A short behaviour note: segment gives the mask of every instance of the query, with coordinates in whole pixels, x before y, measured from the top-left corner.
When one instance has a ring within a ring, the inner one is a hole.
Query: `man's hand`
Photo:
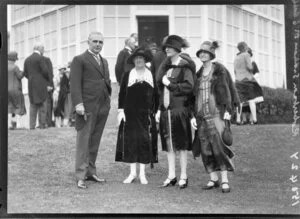
[[[81,104],[77,104],[75,107],[76,113],[80,115],[84,115],[85,111],[85,109],[83,105],[83,103],[79,103]]]
[[[52,86],[51,86],[47,86],[47,90],[48,92],[54,89],[53,88]]]
[[[166,75],[164,77],[163,75],[162,82],[165,86],[167,86],[171,83],[170,82]]]
[[[193,129],[197,130],[197,124],[196,119],[197,118],[193,117],[190,122],[191,122],[191,125]]]
[[[156,123],[159,123],[160,119],[160,116],[161,112],[162,111],[158,110],[155,116]]]
[[[126,121],[125,112],[124,114],[124,109],[118,109],[118,113],[117,117],[118,125],[120,125],[122,120],[124,120],[124,123]]]

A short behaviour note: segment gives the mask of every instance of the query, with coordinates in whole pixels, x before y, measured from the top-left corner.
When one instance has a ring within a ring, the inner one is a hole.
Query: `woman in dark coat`
[[[151,71],[146,68],[146,63],[151,61],[152,57],[151,52],[142,48],[137,48],[128,59],[128,63],[134,64],[135,66],[131,71],[124,74],[120,87],[118,103],[118,123],[120,124],[118,134],[116,154],[115,160],[121,162],[130,163],[130,174],[122,183],[131,183],[137,178],[136,169],[136,163],[140,163],[140,172],[139,176],[141,184],[148,184],[145,174],[145,164],[151,163],[151,167],[153,167],[153,163],[158,163],[157,150],[157,131],[155,121],[155,114],[158,108],[158,93],[155,81]]]
[[[235,58],[234,63],[234,69],[236,82],[235,83],[239,94],[240,102],[241,100],[240,110],[237,111],[237,121],[236,119],[237,124],[241,124],[241,115],[243,104],[248,103],[250,108],[252,120],[252,124],[257,124],[256,107],[256,103],[263,102],[263,93],[261,88],[254,77],[254,73],[255,67],[251,61],[251,56],[248,51],[249,47],[245,42],[240,42],[237,46],[239,52]]]
[[[223,65],[217,62],[211,62],[211,60],[215,58],[215,49],[219,47],[217,42],[204,41],[196,54],[204,64],[196,74],[197,79],[194,91],[195,97],[194,118],[191,119],[191,124],[194,129],[196,129],[193,150],[194,157],[198,157],[201,153],[202,160],[205,168],[211,179],[203,189],[210,189],[219,187],[220,183],[218,179],[217,171],[221,171],[222,188],[222,192],[229,192],[230,188],[228,182],[227,171],[234,171],[234,166],[232,160],[234,154],[224,142],[221,137],[225,126],[224,120],[230,120],[233,108],[239,104],[238,96],[229,72]]]
[[[58,70],[60,71],[59,74],[60,81],[59,82],[59,88],[58,99],[56,107],[54,111],[54,115],[56,118],[56,123],[59,123],[59,119],[60,121],[60,125],[58,126],[62,126],[64,125],[63,121],[65,120],[63,119],[68,119],[69,113],[68,115],[69,110],[68,101],[68,95],[70,92],[70,85],[69,78],[66,73],[66,67],[62,67]]]
[[[175,170],[175,164],[176,152],[179,152],[180,156],[181,173],[179,183],[179,188],[186,188],[188,184],[188,179],[186,171],[187,165],[187,151],[190,151],[192,147],[192,140],[191,127],[189,122],[191,113],[190,108],[190,98],[192,94],[194,83],[194,69],[190,62],[186,60],[187,56],[184,58],[180,56],[181,49],[186,47],[186,42],[179,36],[170,34],[162,48],[166,51],[167,56],[161,65],[157,77],[157,83],[160,95],[160,109],[156,116],[156,121],[160,123],[160,133],[162,145],[162,150],[167,152],[168,164],[168,177],[163,183],[162,187],[166,187],[170,185],[175,185],[177,181]]]
[[[14,129],[18,126],[20,126],[19,122],[20,116],[25,115],[26,113],[25,103],[24,100],[24,96],[22,92],[22,81],[21,81],[24,76],[24,74],[23,73],[15,63],[16,60],[18,60],[18,53],[13,51],[8,53],[8,120],[12,122],[11,123],[10,129]]]

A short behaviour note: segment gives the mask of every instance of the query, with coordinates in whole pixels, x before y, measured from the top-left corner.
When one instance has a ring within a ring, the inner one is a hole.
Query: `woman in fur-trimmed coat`
[[[166,42],[162,47],[166,51],[167,57],[160,66],[157,78],[157,85],[160,92],[160,111],[156,114],[156,119],[159,123],[162,146],[162,150],[167,152],[169,171],[167,179],[163,183],[162,187],[166,187],[170,185],[175,185],[177,181],[175,173],[175,158],[176,152],[179,152],[180,156],[181,173],[179,183],[179,188],[186,188],[188,184],[188,180],[186,171],[187,163],[187,151],[190,151],[192,147],[192,135],[189,121],[190,115],[190,97],[192,93],[194,85],[195,66],[189,63],[193,61],[186,56],[180,56],[181,48],[186,47],[186,43],[180,36],[172,35],[167,38]]]
[[[223,141],[221,136],[225,126],[224,120],[230,120],[231,115],[235,106],[239,105],[239,98],[229,72],[223,65],[217,62],[212,63],[211,60],[215,58],[215,50],[218,46],[217,42],[205,41],[196,54],[204,64],[196,74],[197,78],[194,91],[195,95],[195,99],[194,116],[191,121],[192,127],[197,130],[195,136],[193,147],[193,153],[196,158],[201,154],[203,163],[206,170],[210,175],[210,179],[206,186],[202,189],[210,189],[218,187],[220,185],[216,171],[221,171],[222,187],[222,193],[230,192],[227,175],[227,171],[234,171],[234,166],[232,160],[234,154]]]

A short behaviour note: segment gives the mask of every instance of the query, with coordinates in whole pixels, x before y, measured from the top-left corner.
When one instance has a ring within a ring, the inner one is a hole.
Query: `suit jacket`
[[[166,53],[164,51],[160,50],[159,51],[155,53],[151,62],[151,71],[152,73],[155,77],[156,78],[158,74],[158,70],[161,64],[166,57]]]
[[[54,87],[53,80],[53,68],[52,63],[49,57],[46,57],[44,56],[46,64],[49,70],[48,72],[49,74],[48,78],[49,76],[49,81],[48,86]]]
[[[130,55],[129,50],[126,48],[124,48],[124,49],[120,51],[118,55],[117,60],[115,67],[115,75],[118,83],[120,84],[122,79],[123,74],[126,72],[130,71],[134,66],[133,64],[129,64],[128,65],[127,60]]]
[[[27,58],[26,59],[24,63],[24,75],[28,80],[28,88],[30,103],[35,104],[43,103],[46,99],[48,94],[47,90],[47,86],[49,83],[49,69],[47,66],[45,59],[42,55],[39,54],[34,52],[34,53]]]
[[[107,60],[101,57],[101,63],[99,67],[99,65],[91,53],[88,50],[80,55],[74,57],[71,64],[70,79],[70,88],[72,103],[75,106],[80,103],[83,103],[86,111],[87,112],[95,113],[95,111],[99,108],[98,106],[106,102],[107,98],[110,98],[111,92],[111,84]]]

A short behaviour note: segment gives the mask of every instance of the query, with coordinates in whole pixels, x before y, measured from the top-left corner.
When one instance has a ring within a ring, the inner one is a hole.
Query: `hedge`
[[[279,88],[275,89],[267,87],[262,87],[264,99],[264,102],[257,104],[257,119],[259,124],[276,123],[292,123],[294,114],[293,107],[293,93],[290,91],[285,89]]]

